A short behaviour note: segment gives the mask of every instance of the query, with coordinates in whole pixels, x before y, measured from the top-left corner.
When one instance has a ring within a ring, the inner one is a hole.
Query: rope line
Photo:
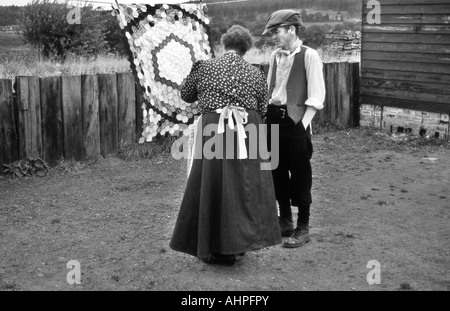
[[[181,2],[181,3],[190,4],[197,4],[202,3],[208,6],[220,4],[226,4],[244,2],[259,1],[257,0],[234,0],[232,1],[223,1],[219,2],[207,3],[203,1],[201,1]],[[113,5],[112,4],[112,2],[108,2],[93,0],[69,0],[69,2],[89,3],[109,4]],[[137,2],[133,4],[146,4],[145,2],[141,3],[137,1]],[[116,1],[115,2],[119,4],[121,4]],[[127,5],[131,3],[126,3]],[[163,4],[165,3],[160,3]]]

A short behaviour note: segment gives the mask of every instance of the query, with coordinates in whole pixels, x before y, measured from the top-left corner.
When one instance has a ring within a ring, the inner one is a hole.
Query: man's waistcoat
[[[300,52],[295,55],[293,64],[291,69],[286,87],[287,97],[287,105],[288,115],[293,119],[296,124],[302,119],[306,110],[306,106],[305,103],[308,97],[307,88],[307,81],[305,65],[305,54],[308,47],[302,46]],[[273,67],[269,88],[269,95],[271,96],[275,87],[277,67],[276,56],[272,65]]]

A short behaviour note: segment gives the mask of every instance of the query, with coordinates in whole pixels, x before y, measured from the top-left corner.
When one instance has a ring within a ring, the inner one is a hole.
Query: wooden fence
[[[130,73],[108,74],[50,77],[43,78],[33,77],[16,77],[14,91],[11,80],[0,80],[0,173],[3,172],[3,165],[21,159],[40,156],[53,167],[60,158],[80,160],[116,154],[123,145],[135,143],[139,139],[143,124],[141,107],[143,102],[143,95],[131,72]],[[324,67],[327,94],[323,110],[318,113],[317,118],[330,120],[346,127],[358,126],[359,116],[359,63],[326,63]],[[267,73],[269,65],[255,65]]]
[[[51,165],[55,165],[60,158],[80,160],[117,153],[122,145],[133,143],[136,139],[136,109],[140,111],[140,104],[136,104],[136,95],[134,78],[131,73],[122,73],[118,74],[109,74],[50,77],[43,78],[33,77],[16,77],[14,91],[11,80],[0,80],[0,166],[3,172],[2,165],[20,159],[39,156]]]

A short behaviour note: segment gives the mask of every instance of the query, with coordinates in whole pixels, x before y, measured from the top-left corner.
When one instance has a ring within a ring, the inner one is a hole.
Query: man
[[[291,10],[280,10],[269,15],[263,35],[270,33],[278,48],[271,56],[268,76],[269,98],[269,105],[266,120],[268,127],[268,138],[270,148],[271,124],[279,124],[279,151],[280,159],[278,167],[272,171],[274,181],[276,197],[280,212],[279,222],[282,236],[289,237],[283,244],[284,247],[291,248],[299,247],[309,241],[309,225],[311,197],[312,175],[310,160],[313,152],[311,140],[311,129],[310,124],[317,111],[323,108],[323,104],[325,97],[325,87],[322,69],[323,63],[318,54],[315,50],[303,45],[298,36],[299,28],[302,24],[300,13]],[[299,207],[296,228],[294,228],[291,205]]]

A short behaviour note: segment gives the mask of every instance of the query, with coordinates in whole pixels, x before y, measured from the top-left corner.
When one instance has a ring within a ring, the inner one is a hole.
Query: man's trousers
[[[268,116],[265,121],[268,126],[268,147],[271,152],[276,152],[271,150],[272,143],[271,140],[271,124],[279,124],[279,164],[277,168],[272,171],[274,182],[276,196],[280,209],[280,216],[283,218],[292,216],[291,206],[299,206],[299,215],[301,223],[307,223],[309,219],[309,206],[312,202],[311,194],[312,180],[312,172],[310,160],[313,153],[313,149],[309,127],[305,129],[301,120],[297,125],[287,114],[284,118],[272,117]]]

